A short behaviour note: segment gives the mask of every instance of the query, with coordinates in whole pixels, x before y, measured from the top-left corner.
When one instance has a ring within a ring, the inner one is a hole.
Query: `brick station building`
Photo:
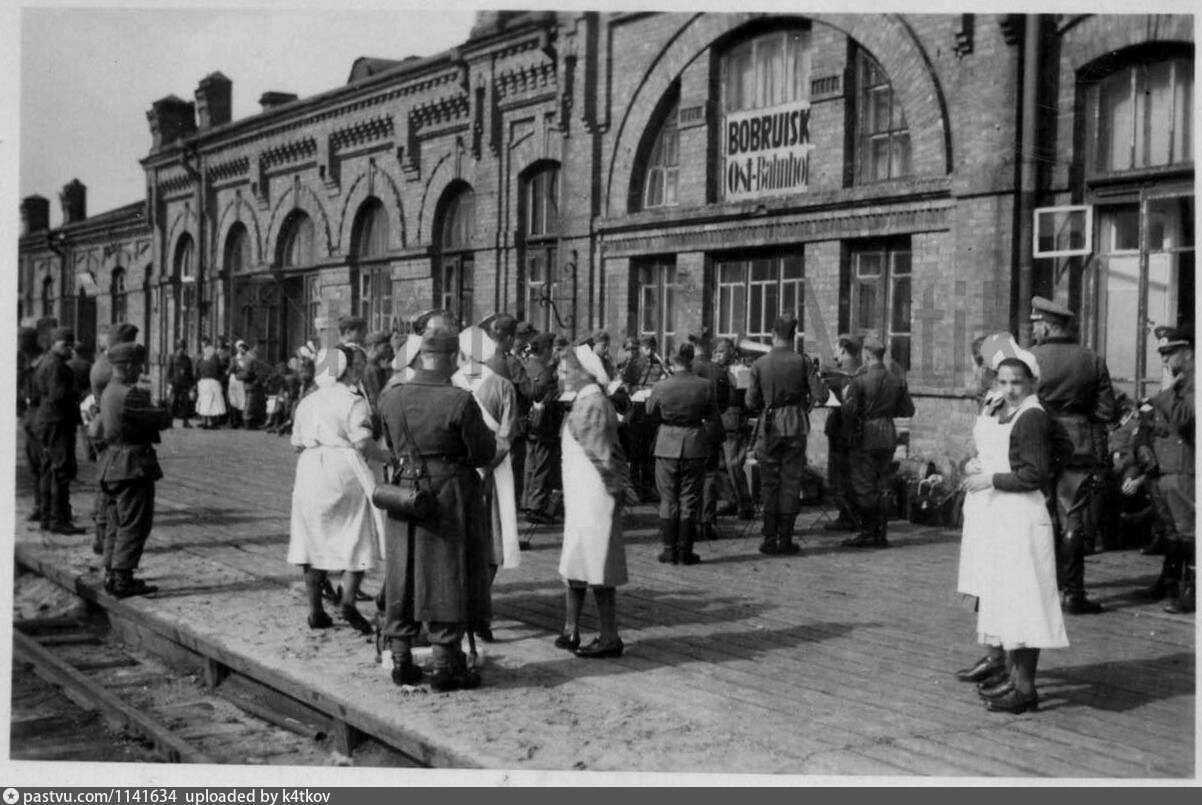
[[[191,102],[172,96],[154,102],[147,115],[153,140],[145,160],[147,199],[93,218],[85,218],[82,185],[64,188],[64,226],[48,232],[46,199],[26,198],[20,268],[20,317],[73,320],[86,340],[123,318],[139,324],[149,344],[157,384],[174,339],[224,334],[261,342],[267,359],[280,361],[307,339],[331,340],[338,315],[359,311],[374,329],[403,329],[414,312],[448,306],[467,324],[500,309],[570,336],[605,327],[614,337],[656,333],[663,349],[705,324],[718,334],[764,340],[779,309],[796,311],[805,350],[829,358],[836,333],[876,331],[888,340],[893,359],[907,369],[919,412],[910,427],[910,454],[946,463],[965,454],[972,416],[970,343],[976,335],[1005,329],[1023,334],[1031,295],[1053,296],[1080,312],[1081,340],[1105,353],[1119,387],[1139,395],[1155,390],[1160,372],[1150,328],[1194,316],[1193,19],[1187,15],[1026,15],[481,12],[467,42],[434,57],[356,60],[345,85],[309,98],[267,92],[257,115],[231,121],[231,82],[218,72],[202,79]],[[817,439],[810,458],[819,461],[826,446]]]

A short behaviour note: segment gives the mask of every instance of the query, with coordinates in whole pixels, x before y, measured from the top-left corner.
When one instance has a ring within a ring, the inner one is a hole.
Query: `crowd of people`
[[[34,515],[48,531],[77,534],[67,497],[75,466],[75,433],[83,418],[101,467],[95,507],[95,551],[104,556],[107,589],[121,597],[155,590],[133,575],[153,520],[154,483],[161,475],[152,446],[172,420],[288,433],[298,455],[287,560],[303,569],[311,629],[333,626],[323,601],[336,601],[343,620],[365,634],[377,629],[391,653],[395,683],[416,685],[425,675],[412,658],[415,640],[428,639],[433,648],[432,688],[443,691],[475,687],[481,680],[462,641],[491,640],[491,587],[498,570],[520,564],[519,518],[531,525],[563,524],[560,574],[566,585],[564,626],[554,645],[585,658],[618,657],[625,650],[617,626],[616,589],[629,579],[621,526],[623,509],[638,501],[657,505],[661,563],[687,567],[701,562],[694,543],[719,536],[719,517],[762,518],[760,553],[772,557],[794,556],[812,408],[826,406],[827,488],[840,515],[824,528],[852,532],[843,545],[857,549],[886,548],[897,436],[894,420],[916,414],[904,375],[876,337],[839,336],[833,365],[823,365],[795,349],[796,320],[785,314],[773,322],[771,346],[714,337],[704,328],[660,356],[654,336],[628,340],[616,364],[607,332],[596,332],[573,343],[503,313],[461,330],[446,310],[418,315],[409,334],[369,333],[361,317],[339,319],[339,342],[322,349],[306,343],[287,364],[266,364],[254,344],[205,341],[195,362],[181,342],[167,364],[168,407],[155,407],[138,381],[146,358],[132,325],[115,326],[91,370],[73,362],[71,331],[56,328],[44,356],[22,331],[20,382],[28,459],[38,481]],[[1032,304],[1034,347],[1022,351],[1011,336],[980,339],[973,346],[982,379],[974,456],[965,467],[964,532],[958,590],[977,599],[978,637],[988,653],[958,677],[977,684],[991,711],[1020,712],[1039,706],[1034,681],[1039,650],[1068,645],[1063,617],[1101,611],[1085,594],[1084,557],[1099,530],[1106,470],[1114,470],[1123,496],[1148,496],[1165,556],[1162,574],[1144,596],[1173,598],[1172,611],[1194,611],[1193,328],[1158,329],[1167,374],[1161,390],[1123,419],[1103,360],[1073,339],[1071,310],[1037,297]],[[365,572],[383,566],[376,627],[358,610]],[[600,634],[583,645],[578,623],[589,587],[598,607]],[[745,468],[757,467],[758,501]]]

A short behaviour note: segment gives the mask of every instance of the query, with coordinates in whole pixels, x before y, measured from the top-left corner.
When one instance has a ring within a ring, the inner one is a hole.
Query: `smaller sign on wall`
[[[722,123],[724,164],[723,177],[724,198],[730,202],[802,192],[809,187],[809,158],[812,147],[809,130],[810,106],[809,101],[798,101],[777,107],[728,113]]]

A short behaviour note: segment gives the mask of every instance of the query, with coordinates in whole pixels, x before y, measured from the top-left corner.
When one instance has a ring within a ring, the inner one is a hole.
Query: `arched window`
[[[560,173],[558,164],[547,164],[537,168],[525,178],[522,189],[522,227],[525,239],[522,290],[523,316],[539,330],[548,331],[555,329],[550,304],[540,304],[540,300],[557,299],[559,291],[558,276],[559,192]]]
[[[110,292],[111,302],[111,323],[115,324],[127,321],[126,271],[123,267],[116,267],[111,274]]]
[[[53,315],[53,278],[48,276],[42,281],[41,298],[42,316],[49,317]]]
[[[192,238],[188,235],[184,235],[177,245],[174,265],[175,275],[178,280],[183,281],[195,280],[194,249]]]
[[[237,223],[229,230],[224,251],[223,265],[227,275],[235,275],[249,270],[251,260],[250,241],[245,225]]]
[[[174,275],[177,281],[176,291],[177,295],[178,327],[177,337],[192,343],[197,320],[198,297],[196,275],[194,242],[189,235],[184,235],[177,245],[174,263]]]
[[[908,176],[911,171],[910,138],[902,107],[893,90],[890,80],[876,60],[863,49],[857,48],[854,62],[856,91],[855,130],[855,183],[866,183]]]
[[[456,319],[466,323],[472,316],[474,268],[473,238],[476,226],[474,190],[466,184],[458,183],[447,190],[441,205],[437,242],[439,249],[436,274],[436,298],[438,306],[450,311]]]
[[[671,106],[657,135],[647,161],[642,203],[644,209],[676,205],[679,167],[679,136],[678,125],[679,101]]]
[[[314,228],[311,220],[303,211],[295,210],[290,215],[283,228],[284,234],[280,242],[278,264],[285,268],[296,268],[312,266],[314,261]]]
[[[370,198],[364,202],[357,215],[352,234],[353,251],[355,262],[359,269],[360,295],[360,311],[367,323],[369,331],[388,331],[392,329],[394,316],[391,270],[387,262],[389,223],[386,210],[378,199]]]

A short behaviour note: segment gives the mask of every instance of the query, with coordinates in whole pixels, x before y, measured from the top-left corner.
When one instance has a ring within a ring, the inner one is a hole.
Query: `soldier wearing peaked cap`
[[[494,460],[497,444],[470,392],[450,384],[460,343],[456,334],[442,329],[425,332],[421,348],[421,367],[407,383],[388,387],[381,393],[379,405],[386,437],[394,456],[404,461],[403,479],[417,478],[421,488],[431,490],[437,499],[437,511],[430,519],[418,521],[387,520],[385,599],[383,635],[389,642],[393,658],[393,680],[397,685],[418,683],[423,675],[412,659],[412,643],[425,623],[434,652],[433,689],[444,691],[479,686],[480,676],[469,668],[460,646],[467,624],[485,622],[491,618],[489,559],[491,543],[482,482],[476,468],[488,467]]]
[[[56,327],[51,331],[49,348],[36,367],[32,380],[31,405],[36,408],[32,421],[32,428],[40,448],[41,520],[43,529],[65,534],[78,534],[84,531],[71,523],[71,509],[69,499],[70,481],[75,478],[77,471],[75,452],[76,431],[81,419],[75,376],[68,365],[75,339],[73,331],[68,328]]]
[[[100,406],[100,427],[106,447],[100,461],[99,477],[101,489],[105,497],[107,527],[104,536],[103,553],[106,572],[105,588],[117,597],[150,594],[158,589],[133,576],[153,524],[155,482],[163,476],[153,444],[160,442],[159,430],[171,427],[171,411],[152,405],[148,391],[135,386],[147,353],[142,345],[126,342],[110,347],[108,354],[113,366],[113,377],[105,389]]]
[[[458,328],[450,311],[443,309],[430,309],[419,314],[413,319],[412,326],[413,334],[424,335],[427,330],[435,330],[442,329],[457,332]]]
[[[793,541],[794,522],[800,510],[800,497],[809,428],[808,413],[814,402],[825,398],[826,390],[811,359],[793,350],[797,321],[792,315],[783,315],[774,322],[771,350],[756,360],[751,369],[746,399],[747,408],[758,416],[754,453],[760,469],[764,524],[764,539],[759,549],[765,555],[792,555],[801,550]]]
[[[1052,419],[1061,439],[1073,443],[1072,455],[1062,463],[1056,482],[1057,547],[1058,579],[1064,611],[1070,614],[1091,614],[1101,611],[1101,606],[1086,597],[1084,585],[1084,559],[1087,544],[1092,544],[1097,528],[1095,498],[1100,487],[1097,476],[1107,464],[1107,426],[1116,419],[1118,410],[1106,362],[1101,356],[1077,343],[1072,331],[1073,312],[1059,303],[1036,296],[1031,303],[1032,334],[1035,345],[1031,349],[1041,369],[1037,391],[1038,397]]]
[[[1159,341],[1157,349],[1172,380],[1151,400],[1151,427],[1139,431],[1133,446],[1142,459],[1171,515],[1161,575],[1151,587],[1141,591],[1144,597],[1156,599],[1176,595],[1164,610],[1174,613],[1192,613],[1196,607],[1195,456],[1194,336],[1192,324],[1181,327],[1159,327],[1154,332]]]

